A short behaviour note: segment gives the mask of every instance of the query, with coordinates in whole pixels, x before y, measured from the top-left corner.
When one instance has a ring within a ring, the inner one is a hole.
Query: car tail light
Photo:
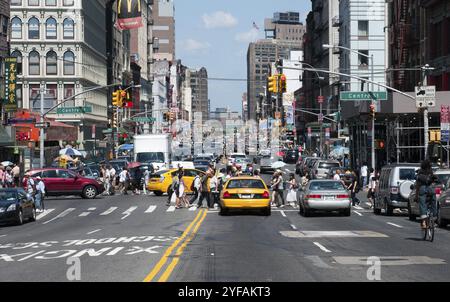
[[[223,194],[223,198],[230,198],[231,196],[231,194],[227,191],[226,190]]]
[[[337,198],[340,199],[348,199],[349,197],[349,195],[348,195],[342,194],[344,195],[337,195]]]
[[[441,193],[441,188],[440,187],[436,187],[435,190],[435,194],[440,195]]]
[[[269,198],[270,196],[268,191],[264,191],[263,195],[262,193],[262,198]]]
[[[312,195],[307,195],[306,198],[309,199],[319,199],[323,196],[322,195],[316,194],[310,194]]]
[[[390,187],[390,193],[393,194],[398,194],[399,192],[399,187]]]

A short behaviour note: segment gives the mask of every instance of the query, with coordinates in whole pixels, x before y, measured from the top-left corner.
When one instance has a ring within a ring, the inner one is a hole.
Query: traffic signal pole
[[[45,142],[45,134],[44,127],[41,127],[40,130],[40,168],[44,168],[45,164],[44,154]],[[40,111],[41,115],[40,118],[41,126],[43,125],[44,121],[44,107],[45,87],[45,83],[41,81],[40,98]]]

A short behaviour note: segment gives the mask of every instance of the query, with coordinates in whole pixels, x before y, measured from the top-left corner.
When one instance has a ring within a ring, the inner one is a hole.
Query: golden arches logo
[[[130,13],[132,12],[132,8],[135,6],[133,5],[135,0],[126,0],[127,2],[127,12]],[[139,0],[137,0],[137,11],[140,12],[141,12],[141,1]],[[120,14],[122,6],[122,0],[119,0],[118,3],[118,10],[119,14]]]

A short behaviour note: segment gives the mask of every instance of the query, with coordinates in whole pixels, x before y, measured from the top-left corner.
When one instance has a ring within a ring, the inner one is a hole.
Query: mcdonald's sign
[[[123,30],[134,29],[143,26],[142,22],[141,11],[141,0],[118,0],[117,5],[118,18],[118,22],[117,26]]]

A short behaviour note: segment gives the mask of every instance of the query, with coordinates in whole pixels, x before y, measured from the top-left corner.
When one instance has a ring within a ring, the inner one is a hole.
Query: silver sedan
[[[327,180],[311,180],[305,188],[300,194],[300,214],[306,217],[310,215],[313,211],[339,211],[343,216],[351,216],[351,196],[344,186],[341,181]]]

